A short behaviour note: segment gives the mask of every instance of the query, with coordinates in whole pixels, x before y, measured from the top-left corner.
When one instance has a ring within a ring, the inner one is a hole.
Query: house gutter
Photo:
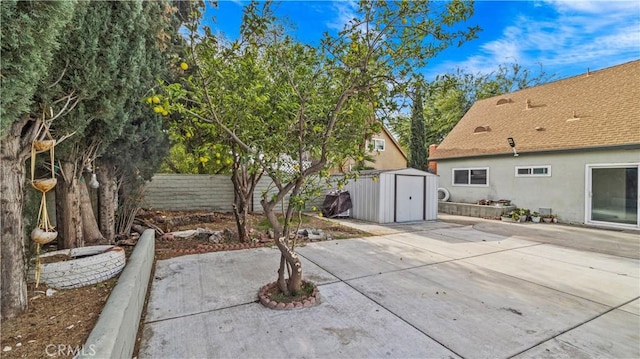
[[[558,149],[535,151],[524,151],[518,150],[519,154],[547,155],[554,154],[579,153],[584,153],[607,150],[635,150],[640,149],[640,143],[634,143],[632,144],[628,144],[611,146],[609,145],[605,146],[582,148]],[[445,157],[440,157],[434,156],[429,158],[429,161],[445,161],[449,160],[485,158],[513,156],[513,152],[506,152],[502,153],[483,154],[475,155],[469,155]]]

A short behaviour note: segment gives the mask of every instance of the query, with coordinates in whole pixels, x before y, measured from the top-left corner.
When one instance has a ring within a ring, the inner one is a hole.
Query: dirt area
[[[43,358],[47,357],[70,358],[83,349],[85,353],[90,353],[90,349],[82,347],[95,323],[112,289],[117,282],[117,278],[82,288],[58,291],[47,297],[47,286],[42,284],[37,288],[30,284],[28,288],[29,310],[21,316],[1,322],[0,358]],[[208,236],[196,235],[186,239],[168,235],[156,237],[156,260],[190,254],[228,250],[233,250],[274,245],[268,234],[269,226],[263,215],[250,215],[249,222],[250,233],[253,238],[249,243],[240,243],[234,235],[237,231],[234,216],[227,213],[192,212],[141,211],[138,223],[157,227],[159,233],[201,229],[201,233],[221,232],[214,243]],[[300,228],[320,230],[334,239],[339,239],[368,236],[369,234],[316,217],[303,216]],[[303,237],[299,239],[299,245],[303,245],[309,241],[322,240]],[[128,257],[133,247],[125,247]]]

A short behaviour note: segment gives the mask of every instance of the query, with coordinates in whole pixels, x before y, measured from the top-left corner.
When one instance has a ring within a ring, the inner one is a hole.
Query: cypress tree
[[[420,170],[427,171],[428,167],[428,161],[427,163],[428,154],[426,140],[426,135],[424,121],[422,88],[419,84],[415,90],[415,97],[412,105],[411,126],[410,148],[409,167],[415,168]]]
[[[0,4],[0,38],[2,57],[0,72],[0,196],[2,203],[0,214],[1,242],[0,240],[1,286],[1,313],[2,319],[14,317],[27,309],[27,290],[25,263],[24,236],[25,230],[23,214],[26,171],[25,164],[30,152],[31,144],[40,125],[39,108],[34,109],[35,97],[39,86],[51,69],[53,54],[60,44],[59,38],[62,30],[71,19],[76,6],[76,1],[22,1],[2,0]]]

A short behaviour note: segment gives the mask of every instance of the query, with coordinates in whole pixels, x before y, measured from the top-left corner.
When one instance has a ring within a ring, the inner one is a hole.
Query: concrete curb
[[[141,236],[132,253],[127,264],[110,295],[96,324],[90,334],[82,349],[75,358],[131,358],[134,348],[139,324],[144,305],[154,259],[155,241],[155,234],[153,230],[146,230]]]

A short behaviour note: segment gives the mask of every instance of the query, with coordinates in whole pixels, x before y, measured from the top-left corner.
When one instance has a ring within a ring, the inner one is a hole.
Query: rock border
[[[320,297],[318,287],[317,285],[312,283],[314,287],[313,291],[311,295],[299,301],[294,301],[289,303],[279,302],[275,301],[271,299],[266,295],[267,291],[276,286],[278,282],[273,282],[264,286],[259,290],[258,294],[260,303],[264,306],[270,309],[283,310],[289,310],[307,308],[315,306],[320,304]],[[311,282],[302,281],[306,283],[310,283]]]
[[[244,243],[222,244],[199,244],[194,248],[183,248],[171,250],[176,253],[189,254],[197,254],[213,252],[224,251],[237,250],[258,248],[272,246],[273,242],[268,243]]]

